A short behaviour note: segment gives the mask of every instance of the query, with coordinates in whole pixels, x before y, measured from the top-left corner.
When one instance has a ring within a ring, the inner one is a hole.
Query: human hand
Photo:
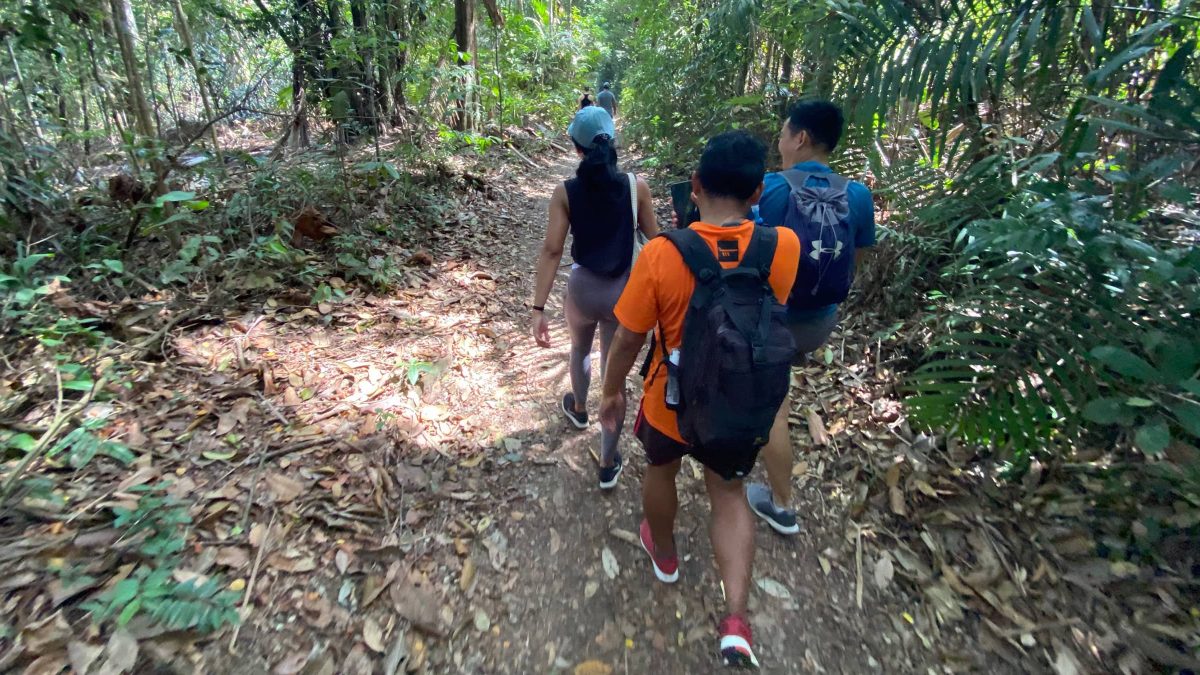
[[[679,229],[680,225],[680,221],[679,218],[678,213],[672,210],[672,227],[675,229]]]
[[[538,346],[545,348],[550,347],[550,337],[548,321],[543,311],[534,310],[531,317],[530,332]]]
[[[626,412],[626,403],[624,391],[610,396],[606,395],[602,398],[599,411],[600,422],[603,430],[611,434],[616,433],[624,420]]]

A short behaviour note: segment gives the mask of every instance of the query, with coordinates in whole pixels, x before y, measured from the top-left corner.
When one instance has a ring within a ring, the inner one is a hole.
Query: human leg
[[[601,428],[601,443],[600,464],[601,468],[612,468],[618,460],[618,444],[623,425],[623,419],[613,433]],[[615,320],[601,320],[599,324],[601,351],[601,358],[602,378],[606,364],[610,346],[618,324]],[[611,479],[615,481],[615,476]]]
[[[591,351],[597,325],[597,321],[589,317],[582,307],[583,296],[586,290],[579,274],[581,270],[573,270],[569,279],[564,311],[571,343],[569,359],[569,373],[571,384],[571,392],[563,399],[563,411],[578,428],[587,428],[586,404],[591,374]]]
[[[754,552],[754,528],[753,517],[743,496],[744,490],[742,480],[725,480],[710,469],[705,470],[705,479],[711,507],[710,535],[719,572],[725,593],[727,611],[718,628],[720,654],[726,665],[757,667],[758,663],[752,648],[752,632],[746,615]]]
[[[799,531],[799,525],[794,512],[791,508],[792,498],[792,474],[795,452],[789,430],[788,421],[792,405],[792,397],[790,391],[775,418],[768,441],[760,453],[767,476],[768,487],[760,484],[750,484],[747,489],[747,498],[756,513],[780,534],[793,534]],[[807,359],[807,355],[824,344],[837,322],[837,313],[833,312],[826,315],[789,320],[789,325],[799,354],[794,365],[799,365]]]

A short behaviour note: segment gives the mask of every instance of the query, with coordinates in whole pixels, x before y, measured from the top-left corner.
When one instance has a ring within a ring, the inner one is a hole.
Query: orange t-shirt
[[[678,250],[672,243],[660,237],[647,243],[640,255],[614,311],[617,319],[626,329],[638,333],[647,333],[659,325],[668,352],[680,346],[685,315],[695,284],[694,278]],[[666,368],[659,368],[663,349],[656,345],[654,357],[644,390],[642,408],[646,421],[662,433],[682,443],[675,412],[665,407]],[[779,302],[785,303],[796,277],[800,252],[800,242],[792,230],[778,227],[778,241],[768,280]],[[747,220],[736,226],[721,226],[700,222],[692,223],[691,229],[701,235],[717,257],[718,241],[737,241],[737,258],[732,257],[732,246],[722,247],[719,261],[723,268],[735,268],[744,255],[753,231],[753,223]]]

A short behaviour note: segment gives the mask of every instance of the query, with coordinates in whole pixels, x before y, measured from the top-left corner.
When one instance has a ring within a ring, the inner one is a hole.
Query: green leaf
[[[1137,428],[1135,435],[1135,445],[1144,453],[1148,455],[1158,455],[1166,448],[1170,441],[1170,432],[1166,423],[1161,418]]]
[[[126,578],[119,582],[114,586],[109,604],[111,609],[126,605],[136,596],[140,588],[140,581],[136,578]]]
[[[93,381],[89,379],[76,379],[76,380],[63,381],[62,386],[64,390],[82,391],[86,392],[91,391],[94,385]]]
[[[195,197],[195,193],[188,191],[172,191],[156,198],[155,203],[155,207],[161,207],[165,204],[171,202],[181,202],[191,200]]]
[[[1147,382],[1158,382],[1161,378],[1159,372],[1143,359],[1123,348],[1115,346],[1101,346],[1092,350],[1090,355],[1114,371],[1122,375]]]
[[[1131,413],[1126,407],[1123,399],[1115,397],[1106,397],[1090,401],[1082,410],[1082,416],[1087,420],[1099,424],[1118,424],[1125,426],[1133,423],[1133,417]]]
[[[1200,404],[1189,402],[1181,402],[1172,406],[1171,410],[1177,422],[1182,429],[1195,438],[1200,439]]]
[[[102,261],[104,266],[114,273],[124,273],[124,266],[121,260],[106,259]]]
[[[207,459],[215,461],[226,461],[232,458],[237,454],[237,449],[226,451],[217,451],[211,450],[202,452],[202,456]]]
[[[1154,401],[1148,399],[1137,397],[1131,397],[1126,400],[1126,405],[1133,407],[1145,408],[1154,406]]]
[[[36,446],[37,442],[32,436],[26,433],[18,433],[6,439],[6,445],[11,448],[26,452],[30,451]]]
[[[135,598],[127,604],[121,612],[117,619],[117,623],[120,627],[126,625],[137,613],[141,607],[142,603],[141,598]]]

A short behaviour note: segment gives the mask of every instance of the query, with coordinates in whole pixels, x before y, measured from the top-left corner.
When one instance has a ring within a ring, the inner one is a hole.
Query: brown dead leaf
[[[338,672],[342,675],[373,675],[374,669],[373,659],[368,654],[361,644],[355,644],[347,656]]]
[[[296,675],[303,670],[309,659],[309,652],[304,650],[298,650],[292,652],[276,665],[272,671],[273,675]]]
[[[136,472],[119,483],[116,489],[117,492],[122,492],[128,490],[129,488],[147,483],[159,476],[160,472],[158,468],[153,466],[142,466]]]
[[[425,632],[439,637],[444,634],[439,617],[441,604],[440,600],[428,586],[417,586],[407,579],[402,579],[393,584],[390,591],[390,595],[397,612],[412,623],[417,628]]]
[[[219,548],[214,560],[216,564],[234,569],[239,569],[248,565],[250,561],[248,552],[244,548],[233,546],[225,546]]]
[[[828,445],[829,441],[829,437],[822,420],[816,410],[809,408],[806,412],[809,432],[812,438],[814,445]]]
[[[894,514],[903,517],[907,516],[906,504],[902,490],[898,487],[891,487],[889,490],[889,502],[891,510]]]
[[[893,463],[888,469],[885,475],[885,483],[888,488],[896,488],[899,483],[901,469],[899,464]]]
[[[68,665],[68,661],[60,654],[47,654],[39,657],[32,662],[22,671],[22,675],[58,675]]]
[[[343,549],[339,548],[335,553],[335,565],[341,574],[345,574],[351,563],[351,556]]]
[[[287,503],[292,501],[297,497],[304,492],[306,485],[302,482],[297,480],[277,473],[271,473],[266,476],[266,483],[276,502],[281,503]]]
[[[574,670],[574,675],[611,675],[613,671],[612,667],[605,663],[598,660],[590,660],[581,663],[576,666]]]
[[[92,665],[104,651],[104,647],[76,640],[73,640],[68,643],[67,650],[69,662],[71,667],[76,673],[83,674],[87,673]]]
[[[470,587],[475,578],[476,572],[476,565],[473,559],[468,557],[464,560],[462,570],[460,577],[460,590],[467,591]]]
[[[61,649],[72,635],[70,627],[60,611],[48,617],[25,627],[20,633],[21,641],[29,652],[40,654]]]
[[[371,618],[367,618],[364,623],[363,632],[363,639],[365,644],[373,651],[382,655],[386,650],[384,639],[383,630],[375,620]]]
[[[316,563],[313,557],[309,556],[298,557],[289,557],[281,552],[277,552],[270,555],[267,559],[267,564],[273,568],[288,573],[299,573],[310,572],[316,568]]]
[[[136,639],[122,628],[116,630],[109,639],[104,651],[105,661],[98,670],[98,675],[115,675],[132,671],[137,662],[138,646]]]

